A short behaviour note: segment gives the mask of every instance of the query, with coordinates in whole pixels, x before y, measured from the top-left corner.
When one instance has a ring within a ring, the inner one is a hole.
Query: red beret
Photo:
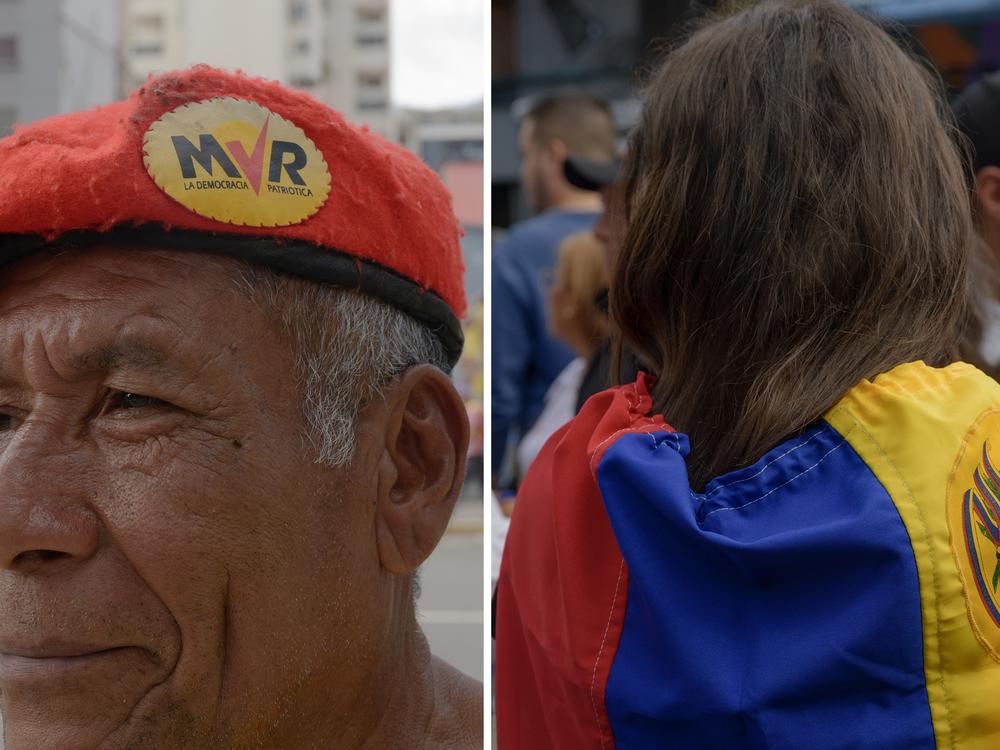
[[[157,76],[124,101],[87,111],[49,118],[18,129],[0,142],[0,255],[6,261],[44,247],[108,241],[226,254],[323,282],[354,288],[379,296],[433,328],[454,361],[463,347],[459,319],[466,313],[459,228],[448,193],[435,174],[410,152],[350,123],[338,113],[308,95],[262,79],[199,66]]]

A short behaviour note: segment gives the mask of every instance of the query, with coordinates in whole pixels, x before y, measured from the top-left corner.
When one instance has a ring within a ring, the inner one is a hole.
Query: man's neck
[[[363,644],[340,644],[342,660],[339,664],[325,664],[305,681],[314,683],[312,690],[303,689],[294,701],[293,706],[272,729],[264,744],[251,746],[279,747],[285,750],[322,750],[345,748],[368,750],[391,748],[422,750],[433,748],[425,739],[438,711],[433,662],[426,639],[416,622],[412,594],[400,592],[393,602],[382,628],[375,628]],[[251,747],[237,742],[234,747]]]
[[[432,656],[425,636],[417,624],[411,602],[403,605],[409,609],[405,618],[399,619],[406,623],[404,632],[387,632],[379,661],[374,666],[370,679],[359,692],[348,715],[355,721],[346,721],[327,730],[328,743],[304,746],[308,748],[357,748],[361,750],[383,750],[387,748],[403,748],[415,750],[476,750],[482,747],[482,685]]]
[[[426,746],[425,741],[438,709],[433,662],[425,637],[415,622],[403,641],[403,648],[397,657],[398,661],[382,664],[382,678],[374,681],[372,688],[364,698],[366,705],[359,705],[357,715],[371,714],[374,720],[363,734],[354,732],[352,737],[333,743],[330,747],[356,747],[360,750],[372,750],[395,747],[423,750]]]
[[[401,587],[386,620],[386,627],[371,633],[369,643],[349,644],[343,662],[313,677],[325,682],[330,691],[328,695],[314,691],[302,693],[296,703],[295,718],[287,714],[268,739],[266,747],[279,747],[285,750],[326,750],[334,748],[350,748],[354,750],[383,750],[390,747],[411,750],[482,750],[482,684],[463,675],[432,656],[426,638],[417,623],[410,587]],[[350,654],[351,647],[360,648],[356,655],[367,654],[368,658],[357,659]],[[350,690],[350,696],[345,700],[344,689]],[[339,675],[348,682],[337,681]]]
[[[548,210],[555,210],[571,212],[592,213],[599,213],[602,209],[601,194],[568,188],[558,193],[552,203],[548,206]]]
[[[415,750],[477,750],[482,748],[483,716],[482,685],[431,655],[424,634],[416,627],[413,634],[408,674],[399,674],[391,683],[380,719],[370,734],[357,746],[363,750],[381,750],[385,748],[411,748]],[[330,747],[355,747],[338,741]]]

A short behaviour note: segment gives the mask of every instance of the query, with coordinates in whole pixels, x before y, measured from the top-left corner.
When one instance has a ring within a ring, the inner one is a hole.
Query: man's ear
[[[560,138],[553,138],[546,143],[546,151],[550,157],[553,163],[558,168],[560,176],[562,174],[563,166],[568,155],[568,151],[565,143]]]
[[[988,220],[994,227],[1000,226],[1000,167],[989,165],[980,169],[976,175],[976,193],[980,211],[984,219]]]
[[[434,550],[447,527],[464,479],[470,427],[464,404],[447,375],[429,364],[409,368],[384,395],[389,411],[385,424],[384,476],[391,478],[379,487],[376,511],[376,540],[382,567],[393,574],[406,575],[415,570]]]

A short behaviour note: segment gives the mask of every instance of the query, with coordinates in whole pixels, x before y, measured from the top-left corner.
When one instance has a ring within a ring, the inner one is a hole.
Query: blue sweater
[[[548,284],[544,277],[555,268],[559,243],[569,235],[592,228],[598,214],[590,212],[573,212],[553,209],[513,226],[495,247],[492,256],[492,420],[493,471],[500,471],[509,438],[519,439],[531,427],[541,410],[545,393],[555,378],[572,359],[573,353],[567,346],[549,334],[546,319]]]

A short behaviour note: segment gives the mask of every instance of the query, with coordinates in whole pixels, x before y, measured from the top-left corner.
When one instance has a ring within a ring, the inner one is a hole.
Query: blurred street
[[[423,566],[421,577],[422,594],[418,604],[418,617],[428,638],[433,653],[467,674],[479,680],[483,680],[483,627],[484,619],[482,607],[483,576],[483,531],[482,502],[464,501],[459,503],[450,529],[436,550]]]

